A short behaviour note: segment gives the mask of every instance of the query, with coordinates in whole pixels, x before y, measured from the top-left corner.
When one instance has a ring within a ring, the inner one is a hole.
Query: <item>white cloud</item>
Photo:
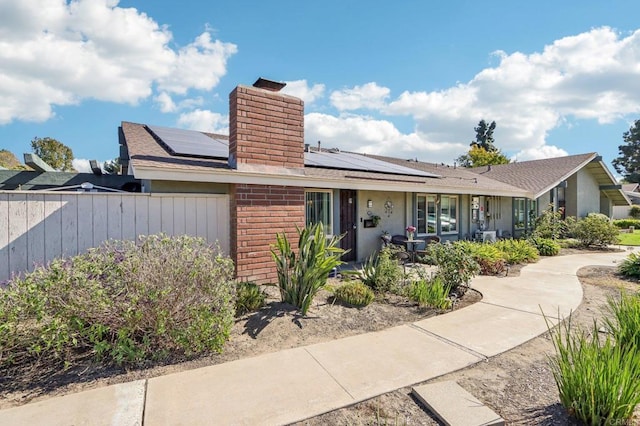
[[[207,110],[197,109],[193,111],[181,114],[178,120],[178,126],[193,130],[222,134],[229,134],[229,121],[228,116]]]
[[[153,99],[160,105],[160,110],[164,113],[169,113],[177,111],[177,106],[170,95],[166,92],[162,92]]]
[[[375,146],[388,153],[403,152],[409,140],[414,142],[419,157],[441,157],[437,161],[450,161],[468,149],[468,145],[474,136],[473,129],[480,119],[495,120],[498,125],[495,133],[496,145],[509,155],[516,154],[520,160],[565,155],[566,151],[546,143],[547,134],[570,119],[591,120],[606,123],[640,112],[640,36],[640,30],[624,36],[605,26],[574,36],[562,38],[547,46],[540,52],[531,54],[494,52],[499,61],[497,66],[482,70],[470,81],[438,92],[406,91],[394,99],[389,99],[389,89],[371,83],[331,93],[332,104],[341,111],[368,108],[387,116],[407,115],[414,120],[414,131],[408,135],[398,132],[397,139],[387,138],[384,144],[372,144],[354,124],[354,117],[335,117],[331,120],[312,116],[316,121],[306,125],[306,130],[312,139],[322,135],[341,135],[342,141],[335,140],[335,145],[347,144],[352,146],[351,140],[361,141],[369,150]],[[373,122],[361,116],[361,122],[375,127]],[[447,159],[440,156],[445,152],[451,153]],[[450,150],[456,146],[460,149],[454,153]]]
[[[360,86],[356,86],[351,89],[345,89],[338,91],[331,92],[330,98],[332,105],[341,111],[363,109],[363,108],[374,109],[378,109],[383,107],[390,93],[390,89],[379,86],[374,82],[370,82]]]
[[[286,82],[287,85],[282,89],[282,93],[297,97],[303,100],[307,104],[311,104],[324,95],[325,85],[323,84],[315,84],[309,87],[307,80],[299,80],[295,81],[290,81]]]
[[[72,161],[72,165],[74,169],[78,172],[83,173],[90,173],[92,172],[89,161],[91,160],[86,159],[82,159],[74,158]],[[100,163],[99,162],[100,168],[102,163]]]
[[[338,117],[319,113],[305,114],[305,141],[315,146],[319,140],[325,148],[337,147],[343,150],[373,154],[412,158],[417,157],[423,161],[452,163],[455,157],[468,148],[465,144],[460,144],[455,142],[447,143],[440,142],[436,143],[430,142],[418,133],[403,134],[390,121],[374,119],[370,117],[348,114],[344,114]]]
[[[567,151],[554,146],[545,145],[537,148],[529,149],[525,149],[516,154],[511,160],[522,161],[533,160],[564,156],[568,155]]]
[[[156,85],[161,91],[182,95],[191,90],[211,90],[226,72],[226,62],[237,50],[235,45],[211,39],[210,32],[204,32],[188,45],[175,50],[170,45],[172,38],[170,31],[145,14],[133,8],[118,7],[118,0],[94,0],[60,1],[23,0],[18,2],[1,1],[0,9],[0,96],[3,100],[0,110],[0,125],[14,120],[43,121],[53,116],[53,106],[76,104],[85,99],[134,104],[152,95]]]

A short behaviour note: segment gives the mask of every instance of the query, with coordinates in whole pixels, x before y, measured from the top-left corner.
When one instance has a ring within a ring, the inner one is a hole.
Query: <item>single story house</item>
[[[419,161],[345,152],[337,148],[304,144],[304,104],[300,99],[278,92],[285,84],[259,78],[253,86],[237,86],[230,95],[230,136],[126,122],[122,122],[119,132],[123,172],[141,180],[143,192],[191,192],[228,194],[230,202],[230,249],[238,278],[262,283],[276,281],[276,272],[269,252],[276,233],[285,232],[297,243],[296,228],[322,221],[330,234],[343,234],[342,247],[350,251],[343,258],[347,261],[362,261],[380,247],[382,233],[405,234],[407,225],[416,226],[416,238],[422,239],[433,235],[445,240],[472,238],[480,232],[492,239],[501,234],[517,236],[531,228],[534,218],[550,204],[569,215],[580,216],[597,211],[611,216],[613,206],[628,205],[629,201],[597,153],[471,169]]]

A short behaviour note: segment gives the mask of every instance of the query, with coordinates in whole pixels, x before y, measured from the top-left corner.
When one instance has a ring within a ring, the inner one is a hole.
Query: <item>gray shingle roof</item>
[[[534,194],[539,195],[556,186],[597,157],[597,153],[588,153],[583,154],[529,161],[516,162],[503,165],[496,165],[471,168],[469,170],[474,173],[527,190]]]

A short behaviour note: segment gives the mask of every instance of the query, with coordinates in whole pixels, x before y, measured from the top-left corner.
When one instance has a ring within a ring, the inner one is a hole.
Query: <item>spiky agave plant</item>
[[[308,227],[297,230],[299,236],[297,253],[292,248],[285,233],[276,235],[276,244],[270,251],[276,264],[278,279],[278,285],[282,301],[295,305],[305,316],[317,292],[325,285],[330,272],[339,265],[343,263],[340,258],[346,251],[337,246],[343,235],[327,237],[321,222]]]

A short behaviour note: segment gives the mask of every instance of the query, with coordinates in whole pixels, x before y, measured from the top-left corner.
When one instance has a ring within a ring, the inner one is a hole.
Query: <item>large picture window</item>
[[[441,233],[454,233],[458,231],[457,224],[457,196],[453,196],[443,195],[441,198],[440,221],[441,225]]]
[[[436,211],[436,195],[417,195],[417,223],[416,225],[418,234],[437,234]]]
[[[332,191],[327,191],[318,190],[314,191],[305,191],[305,203],[306,207],[305,216],[306,227],[317,223],[322,223],[326,234],[329,235],[333,235],[332,222]]]
[[[525,217],[526,213],[525,202],[525,198],[514,198],[514,206],[513,210],[514,214],[514,229],[525,229]]]

